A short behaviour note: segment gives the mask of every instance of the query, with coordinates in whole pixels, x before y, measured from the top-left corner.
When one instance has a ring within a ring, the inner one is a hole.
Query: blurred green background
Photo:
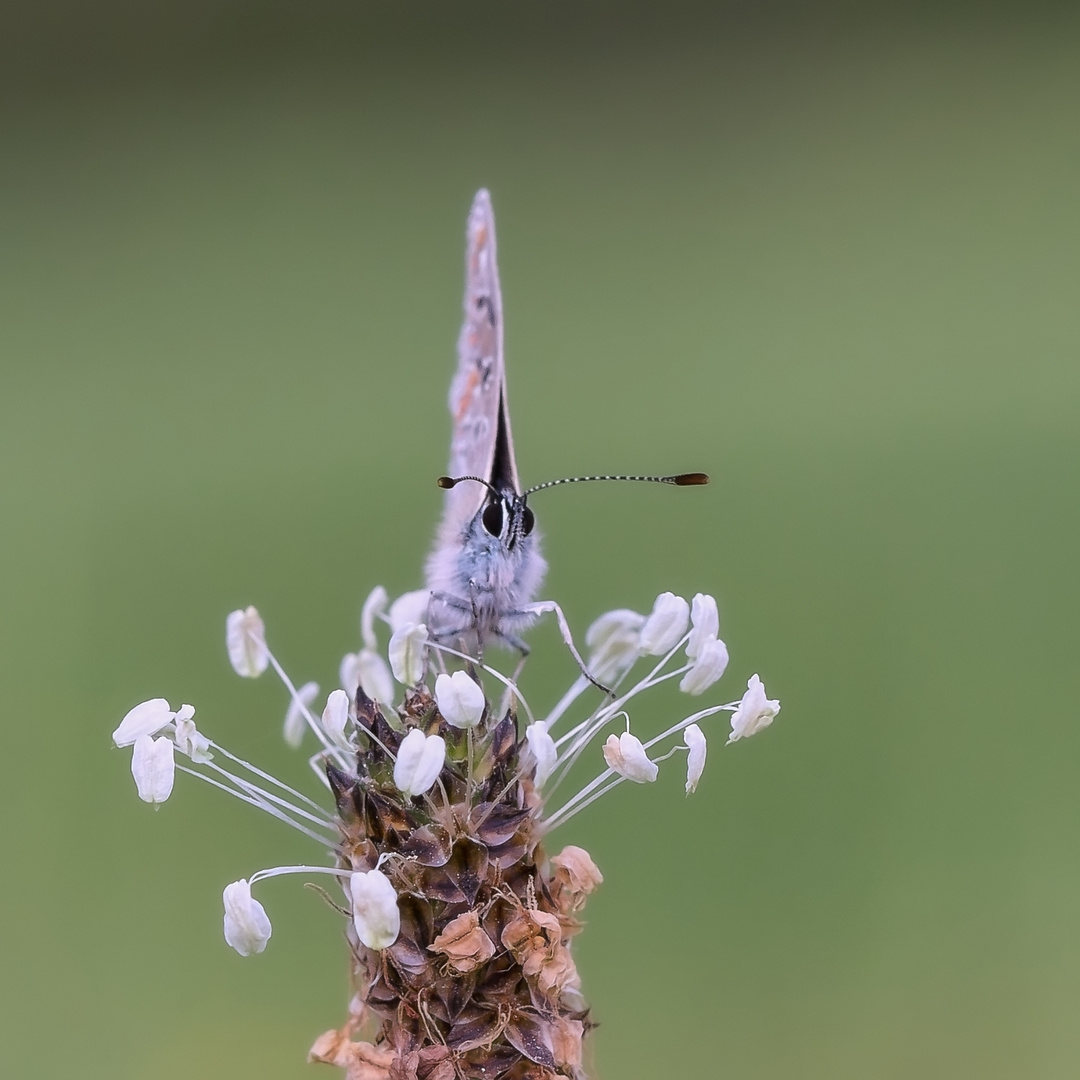
[[[346,962],[335,916],[294,878],[261,887],[276,933],[265,955],[241,961],[220,938],[220,888],[261,867],[313,858],[306,840],[184,778],[159,814],[140,803],[109,733],[129,706],[155,694],[196,704],[203,729],[279,775],[304,783],[306,766],[278,737],[286,699],[270,677],[247,684],[227,668],[222,621],[231,607],[257,603],[287,670],[331,689],[369,587],[415,588],[437,516],[448,434],[445,400],[459,321],[465,212],[477,186],[491,188],[499,221],[510,387],[519,464],[527,483],[579,472],[709,470],[713,486],[692,491],[594,485],[536,497],[551,567],[545,594],[561,601],[578,631],[611,606],[648,607],[658,590],[715,592],[733,661],[716,700],[734,699],[756,670],[784,710],[768,734],[724,751],[720,724],[699,794],[686,801],[678,762],[649,790],[627,785],[570,824],[558,839],[587,846],[606,875],[577,954],[596,1019],[595,1077],[1075,1077],[1080,1070],[1080,680],[1077,663],[1080,424],[1080,19],[1066,8],[942,7],[311,3],[70,4],[7,7],[0,24],[0,628],[5,699],[2,812],[0,1072],[9,1077],[298,1078],[332,1073],[303,1062],[310,1041],[345,1015]],[[574,674],[552,628],[538,628],[526,685],[539,707],[551,703]],[[662,695],[634,716],[637,731],[659,730],[681,704]]]

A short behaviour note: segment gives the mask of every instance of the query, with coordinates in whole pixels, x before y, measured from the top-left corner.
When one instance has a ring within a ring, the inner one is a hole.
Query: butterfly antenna
[[[469,480],[477,482],[482,484],[486,487],[498,498],[500,493],[489,482],[478,476],[467,475],[458,477],[441,476],[437,480],[437,484],[440,488],[448,490],[453,488],[461,482]]]
[[[523,493],[523,497],[543,489],[564,484],[591,481],[632,481],[661,483],[676,486],[701,486],[709,483],[709,475],[699,472],[694,472],[664,476],[624,475],[600,475],[564,478],[547,482],[534,486]]]

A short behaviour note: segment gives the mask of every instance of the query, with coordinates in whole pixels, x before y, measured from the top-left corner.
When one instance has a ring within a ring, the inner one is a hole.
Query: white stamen
[[[283,726],[283,736],[286,743],[294,749],[298,749],[302,742],[304,733],[308,725],[307,717],[311,706],[319,693],[319,685],[314,682],[307,682],[297,690],[296,697],[290,700]]]
[[[336,689],[329,694],[321,718],[323,728],[331,742],[347,752],[350,748],[349,741],[345,731],[349,716],[349,696],[343,689]]]
[[[392,632],[395,633],[404,626],[408,624],[420,624],[426,621],[430,600],[430,591],[422,589],[400,595],[391,606],[387,616]]]
[[[223,892],[224,914],[224,935],[228,944],[242,956],[249,956],[263,951],[272,933],[272,928],[263,906],[252,897],[249,883],[245,878],[227,885]]]
[[[709,638],[700,643],[692,666],[679,683],[680,690],[694,696],[699,695],[714,684],[723,674],[728,664],[728,652],[726,644],[721,639]]]
[[[544,784],[555,768],[558,758],[558,751],[554,740],[548,732],[545,723],[538,722],[530,725],[526,728],[525,736],[529,750],[535,763],[534,785],[538,788],[542,788]]]
[[[641,650],[647,654],[658,655],[666,654],[685,634],[689,622],[690,608],[686,600],[670,592],[664,592],[657,597],[652,611],[641,630],[640,636]]]
[[[628,609],[616,609],[600,616],[590,625],[586,633],[585,640],[591,651],[588,661],[588,668],[591,674],[601,682],[608,684],[618,681],[634,664],[641,652],[641,629],[646,621],[645,616]]]
[[[505,686],[512,696],[518,700],[531,723],[535,718],[527,700],[517,687],[513,680],[487,664],[477,663],[475,659],[464,653],[429,639],[428,647],[441,655],[443,654],[471,662]],[[585,686],[591,685],[585,679]]]
[[[378,951],[389,947],[397,939],[400,929],[400,917],[397,894],[389,880],[381,870],[374,869],[367,872],[354,872],[350,878],[350,889],[354,927],[361,942],[369,948]]]
[[[310,729],[338,765],[343,768],[349,768],[348,757],[338,748],[331,744],[320,723],[316,722],[315,718],[301,700],[302,707]],[[268,657],[270,663],[288,691],[292,700],[296,701],[300,698],[297,689],[272,652],[268,651]],[[256,770],[245,762],[244,766]]]
[[[192,718],[195,710],[191,705],[183,705],[177,714],[175,725],[174,737],[176,748],[189,757],[193,762],[202,764],[210,761],[213,756],[210,752],[210,740],[199,732]]]
[[[176,714],[172,712],[166,699],[156,698],[138,704],[127,712],[119,725],[111,735],[116,746],[121,748],[133,744],[141,735],[155,735],[168,724],[174,720]]]
[[[425,624],[406,623],[394,632],[389,645],[389,658],[394,677],[400,683],[408,687],[414,687],[423,679],[426,666],[426,647],[428,632]]]
[[[627,731],[618,736],[611,734],[603,746],[603,755],[608,765],[614,772],[636,783],[646,783],[655,781],[658,773],[658,766],[649,759],[640,740]]]
[[[388,596],[384,586],[378,585],[370,592],[363,605],[361,616],[361,637],[364,647],[369,650],[376,650],[378,646],[374,628],[375,619],[382,616],[386,610],[388,602]]]
[[[167,800],[172,792],[174,779],[174,749],[172,741],[164,736],[155,739],[148,735],[142,735],[134,742],[131,769],[140,799],[157,806]]]
[[[232,796],[245,803],[265,812],[303,834],[329,850],[333,848],[335,842],[325,836],[321,836],[305,826],[295,821],[279,808],[268,801],[269,793],[263,793],[263,798],[249,794],[244,790],[239,790],[201,772],[183,765],[177,765],[176,769],[194,777]],[[237,783],[237,778],[228,773],[224,773],[233,783]]]
[[[386,662],[380,654],[365,648],[357,655],[356,666],[359,684],[363,689],[366,695],[390,711],[393,710],[395,694],[391,673]]]
[[[691,659],[696,658],[701,648],[707,641],[715,639],[719,632],[719,617],[715,598],[706,594],[698,593],[693,598],[691,608],[691,621],[692,627],[686,649],[687,656]]]
[[[684,741],[689,750],[687,760],[687,777],[685,787],[686,795],[696,791],[697,786],[703,772],[706,758],[707,746],[705,737],[698,724],[689,724],[684,731]]]
[[[748,682],[748,687],[731,719],[731,733],[727,744],[753,735],[769,726],[780,710],[780,703],[778,699],[770,700],[766,698],[765,689],[758,675],[754,674]]]
[[[394,768],[394,784],[407,796],[414,797],[424,794],[433,786],[442,770],[445,760],[445,743],[441,736],[426,736],[419,728],[413,728],[401,742]]]
[[[458,670],[451,675],[439,674],[435,679],[434,695],[442,716],[451,726],[462,729],[475,727],[482,717],[486,704],[483,689],[464,671]]]
[[[254,678],[262,674],[269,662],[263,621],[255,607],[250,606],[246,609],[233,611],[228,615],[226,623],[226,642],[230,661],[237,674],[243,677]]]

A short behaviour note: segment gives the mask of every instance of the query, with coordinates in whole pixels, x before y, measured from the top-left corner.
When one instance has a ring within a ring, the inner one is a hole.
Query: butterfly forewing
[[[503,354],[502,306],[496,255],[496,235],[490,195],[483,189],[474,198],[467,225],[466,276],[463,323],[458,341],[458,367],[450,388],[449,404],[453,427],[449,468],[451,476],[472,475],[482,477],[501,489],[507,487],[520,491],[510,432]],[[480,484],[461,484],[447,492],[444,527],[461,528],[475,515],[489,494]]]

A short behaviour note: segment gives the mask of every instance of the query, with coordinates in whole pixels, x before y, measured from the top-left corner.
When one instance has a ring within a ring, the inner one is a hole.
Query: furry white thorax
[[[548,565],[540,553],[539,536],[535,529],[528,535],[518,535],[508,544],[512,526],[509,521],[501,537],[491,536],[482,524],[482,509],[460,530],[450,521],[444,522],[426,566],[427,584],[432,593],[429,615],[429,629],[433,637],[443,642],[459,639],[470,653],[495,642],[520,648],[518,636],[537,616],[521,610],[535,599]]]

